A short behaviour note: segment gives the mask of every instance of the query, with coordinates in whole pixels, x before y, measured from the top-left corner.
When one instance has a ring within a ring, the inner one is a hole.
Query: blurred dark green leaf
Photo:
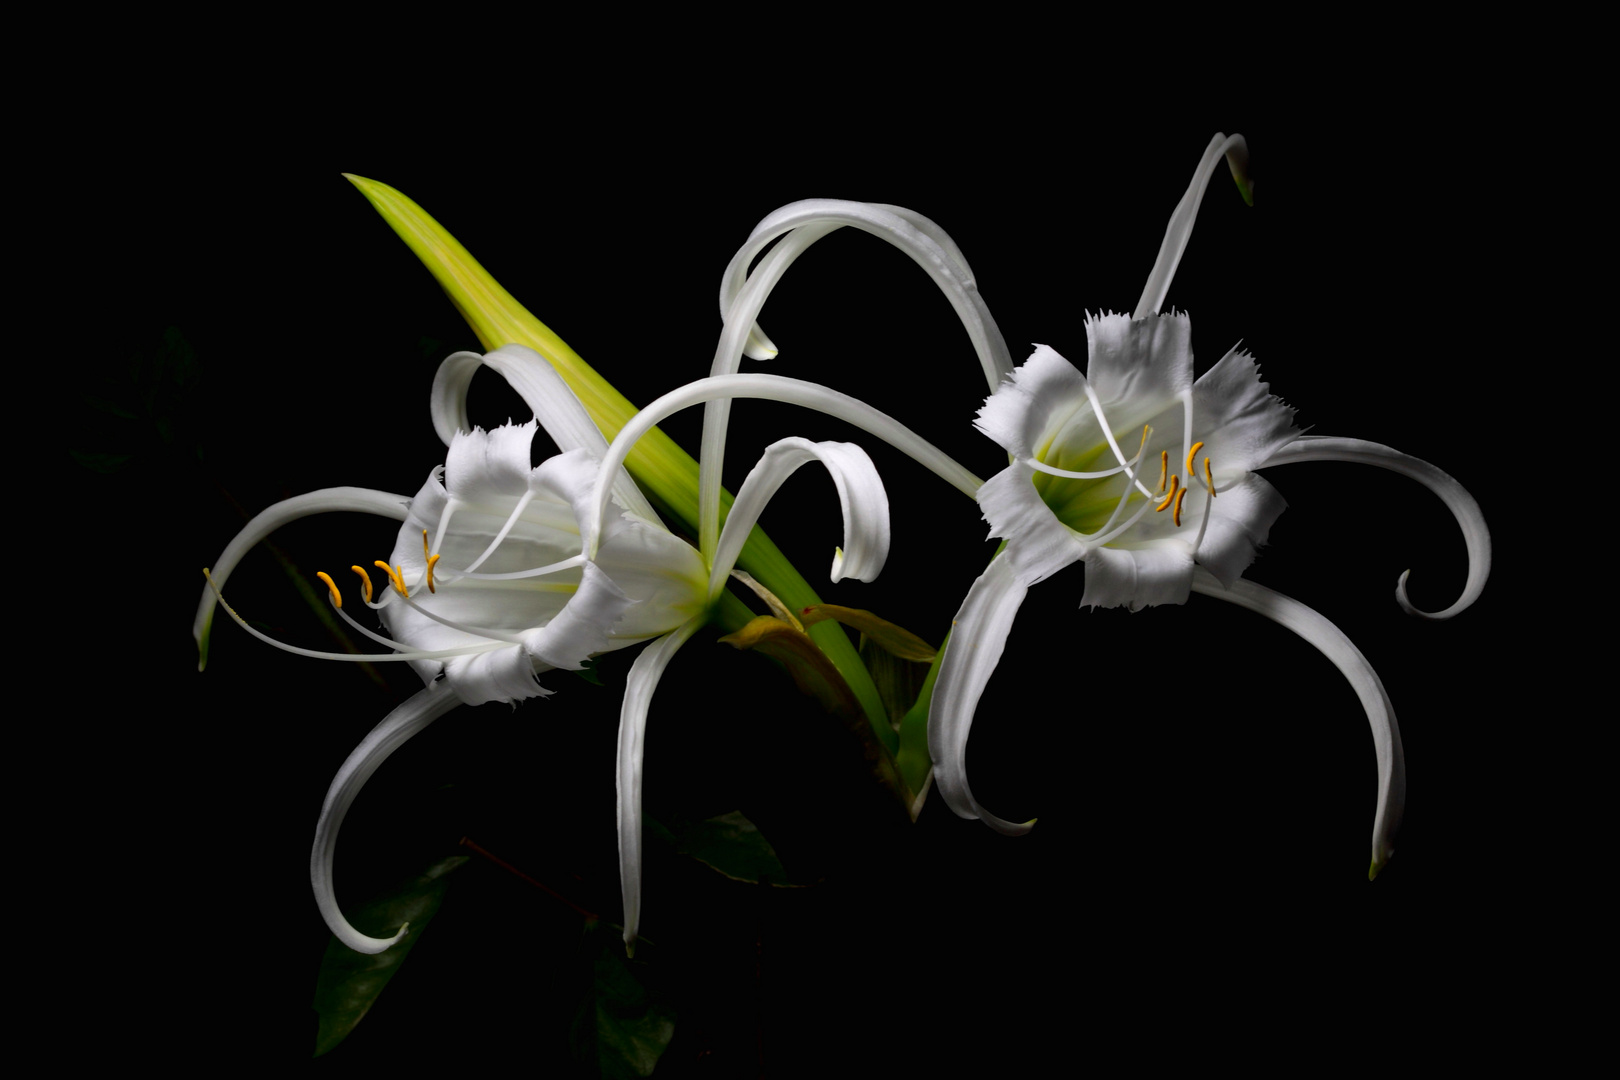
[[[411,928],[402,942],[378,955],[366,955],[347,948],[334,937],[330,940],[320,969],[313,1005],[320,1019],[314,1056],[320,1056],[337,1046],[358,1024],[402,964],[440,906],[447,887],[449,872],[470,860],[465,856],[455,856],[441,861],[393,891],[350,913],[351,923],[367,934],[387,934],[408,922]]]
[[[587,944],[594,952],[591,984],[576,1016],[571,1038],[576,1061],[590,1073],[608,1080],[624,1080],[651,1075],[675,1031],[675,1011],[650,984],[653,953],[649,941],[641,940],[636,959],[628,958],[617,928],[597,923],[588,930]]]
[[[648,818],[646,824],[650,833],[672,845],[677,852],[695,859],[728,878],[751,884],[766,884],[778,887],[803,887],[803,883],[791,882],[774,849],[755,824],[742,813],[734,812],[697,822],[673,819],[660,823]]]

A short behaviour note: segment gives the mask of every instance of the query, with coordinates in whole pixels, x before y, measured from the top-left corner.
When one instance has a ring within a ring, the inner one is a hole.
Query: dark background
[[[56,678],[97,729],[81,760],[97,778],[81,886],[96,924],[137,922],[146,950],[119,970],[180,1053],[297,1062],[311,1045],[310,993],[327,933],[307,893],[308,843],[327,782],[355,742],[420,683],[401,664],[368,671],[275,653],[220,620],[208,671],[198,675],[189,631],[200,575],[250,514],[299,492],[346,483],[412,494],[444,453],[428,422],[427,392],[440,359],[477,342],[413,257],[339,171],[387,181],[433,213],[518,298],[635,402],[707,373],[717,335],[719,274],[758,218],[787,201],[818,196],[900,203],[933,217],[958,241],[1018,361],[1036,340],[1082,362],[1085,311],[1131,309],[1194,163],[1217,127],[1249,137],[1258,205],[1246,208],[1221,167],[1168,300],[1191,313],[1200,373],[1240,339],[1311,431],[1381,441],[1447,468],[1479,498],[1509,567],[1511,510],[1536,496],[1505,481],[1484,420],[1517,404],[1494,377],[1513,285],[1496,274],[1504,234],[1475,227],[1465,131],[1380,113],[1309,124],[1243,108],[1130,128],[1065,118],[1051,105],[992,124],[992,137],[800,112],[754,128],[694,124],[678,113],[544,122],[460,138],[449,116],[379,150],[357,108],[354,140],[338,148],[263,116],[227,141],[199,127],[139,175],[92,171],[61,180],[76,252],[58,272],[76,284],[68,348],[51,366],[69,423],[53,458],[77,581],[80,654]],[[644,926],[682,1019],[660,1075],[748,1075],[766,1063],[964,1060],[1028,1063],[1055,1049],[1080,1058],[1097,1038],[1173,1051],[1220,1046],[1262,1015],[1353,1043],[1377,1009],[1415,1016],[1477,963],[1476,934],[1512,905],[1489,885],[1520,848],[1507,768],[1540,770],[1539,751],[1513,748],[1512,642],[1500,578],[1476,608],[1446,624],[1406,618],[1391,595],[1404,568],[1419,607],[1450,604],[1466,571],[1460,535],[1440,502],[1394,473],[1346,465],[1301,465],[1270,474],[1291,504],[1249,576],[1309,604],[1344,628],[1383,677],[1400,719],[1411,786],[1396,859],[1375,884],[1365,880],[1376,779],[1365,719],[1350,688],[1310,646],[1259,617],[1199,596],[1180,609],[1081,612],[1078,565],[1033,590],[978,714],[970,756],[976,796],[1003,816],[1041,818],[1031,836],[1008,840],[931,802],[914,828],[884,823],[813,714],[768,665],[699,636],[677,657],[653,704],[646,764],[650,813],[750,812],[814,889],[767,892],[725,882],[672,857],[649,859]],[[463,834],[616,921],[612,769],[623,652],[601,664],[605,689],[553,674],[548,701],[458,710],[390,759],[350,813],[338,858],[339,896],[349,903],[456,850]],[[360,1029],[317,1067],[564,1060],[582,964],[578,915],[478,859],[456,872],[445,909]],[[922,273],[888,245],[846,229],[804,255],[766,306],[762,322],[783,351],[767,370],[828,383],[891,412],[986,477],[1005,459],[970,423],[986,392],[964,332]],[[975,506],[900,455],[819,415],[751,401],[735,407],[726,483],[734,486],[767,443],[786,434],[860,440],[879,464],[894,507],[894,549],[880,581],[824,588],[824,600],[871,608],[936,641],[993,550]],[[807,469],[773,504],[762,524],[818,588],[839,535],[831,486]],[[329,515],[283,530],[275,544],[303,579],[387,552],[392,525]],[[261,551],[232,578],[232,603],[298,644],[329,648],[274,555]],[[473,388],[476,423],[527,417],[487,372]],[[665,426],[695,450],[700,409]],[[1347,1012],[1310,1006],[1339,995],[1365,1004]]]

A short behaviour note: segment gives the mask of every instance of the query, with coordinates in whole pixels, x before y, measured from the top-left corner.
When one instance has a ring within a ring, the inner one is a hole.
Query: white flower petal
[[[979,410],[975,424],[978,429],[1018,458],[1037,458],[1053,434],[1067,423],[1076,410],[1089,407],[1085,393],[1085,379],[1073,365],[1048,346],[1037,344],[1032,355],[1002,383]]]
[[[749,277],[749,265],[771,240],[792,229],[829,226],[821,236],[838,227],[851,226],[893,244],[924,269],[946,295],[969,334],[984,371],[988,388],[992,391],[1013,368],[1006,342],[978,291],[972,275],[959,250],[939,226],[927,218],[903,208],[843,200],[813,199],[789,204],[764,217],[734,257],[723,276],[720,297],[721,315],[727,317]]]
[[[283,525],[300,518],[326,512],[347,511],[369,513],[402,521],[406,519],[409,500],[403,496],[377,490],[352,487],[338,487],[320,490],[279,502],[256,515],[227,546],[210,570],[215,587],[223,589],[233,569],[250,549]],[[206,642],[216,602],[216,593],[205,585],[194,622],[194,636],[200,645],[199,671],[206,663]]]
[[[1233,349],[1197,381],[1194,388],[1195,439],[1204,440],[1213,455],[1212,464],[1218,476],[1256,469],[1301,434],[1294,421],[1296,411],[1269,393],[1269,385],[1260,379],[1258,364],[1249,353]]]
[[[1459,482],[1435,466],[1380,444],[1349,438],[1305,436],[1274,453],[1261,467],[1306,461],[1325,460],[1348,461],[1374,465],[1405,475],[1423,484],[1443,500],[1454,515],[1463,533],[1469,560],[1469,570],[1462,595],[1452,605],[1438,612],[1424,612],[1413,607],[1407,599],[1405,582],[1410,571],[1402,572],[1396,591],[1397,601],[1408,614],[1431,619],[1451,618],[1472,605],[1480,596],[1490,572],[1492,549],[1490,535],[1478,503]]]
[[[825,465],[837,489],[844,523],[844,543],[831,568],[834,583],[847,577],[869,582],[877,577],[887,557],[890,540],[889,506],[885,489],[869,456],[855,444],[831,441],[815,442],[791,436],[770,445],[743,482],[721,533],[709,584],[710,596],[717,596],[766,504],[790,475],[809,462],[818,461]]]
[[[1159,311],[1191,234],[1202,197],[1217,163],[1225,156],[1233,174],[1245,191],[1246,200],[1253,187],[1247,183],[1247,147],[1243,136],[1217,133],[1212,139],[1195,170],[1189,187],[1173,212],[1156,261],[1150,273],[1133,316],[1141,318]]]
[[[448,448],[444,473],[444,488],[451,499],[475,505],[497,504],[503,499],[513,501],[527,493],[531,469],[531,444],[538,425],[531,422],[519,425],[503,425],[487,432],[481,429],[457,433]]]
[[[1403,813],[1406,783],[1403,751],[1392,705],[1379,677],[1361,652],[1334,624],[1310,608],[1290,598],[1241,578],[1227,587],[1200,570],[1193,582],[1193,590],[1258,612],[1299,635],[1313,645],[1345,675],[1366,710],[1373,738],[1379,778],[1369,877],[1374,876],[1393,854],[1392,837],[1398,828]]]
[[[524,649],[532,656],[550,667],[574,670],[582,669],[584,660],[595,654],[609,651],[615,647],[609,639],[609,632],[635,602],[597,564],[588,562],[582,568],[583,576],[578,589],[559,613],[543,627],[532,630],[524,635]]]
[[[448,449],[457,432],[471,431],[473,425],[468,421],[467,402],[471,380],[483,363],[483,355],[462,350],[447,357],[437,369],[430,394],[430,412],[436,433]]]
[[[795,404],[836,416],[892,444],[971,497],[982,482],[962,466],[891,417],[854,398],[813,383],[762,374],[740,374],[699,379],[664,395],[644,407],[617,435],[610,446],[597,481],[591,514],[582,520],[590,552],[606,521],[607,495],[603,477],[620,468],[635,442],[663,419],[691,405],[726,398],[755,398]],[[706,458],[703,469],[711,468]]]
[[[628,951],[633,951],[638,931],[641,896],[642,783],[645,729],[650,703],[659,681],[671,658],[702,624],[701,616],[688,621],[672,632],[647,646],[634,662],[626,680],[617,747],[617,822],[621,876],[621,893],[624,911],[624,940]]]
[[[1085,561],[1085,587],[1080,603],[1082,607],[1107,607],[1124,606],[1133,611],[1160,604],[1184,604],[1187,598],[1193,574],[1193,561],[1190,544],[1179,540],[1161,540],[1146,543],[1096,547],[1090,550]]]
[[[1018,609],[1027,593],[1004,554],[994,559],[970,590],[953,622],[933,692],[928,723],[928,742],[935,784],[947,805],[961,817],[981,819],[996,830],[1009,835],[1028,833],[1034,822],[1012,823],[989,813],[974,799],[965,774],[965,752],[976,706],[999,661]]]
[[[1120,314],[1107,313],[1087,317],[1088,362],[1085,374],[1116,431],[1128,429],[1182,397],[1192,386],[1193,359],[1190,319],[1184,312],[1135,320]]]
[[[409,926],[402,926],[391,938],[373,938],[361,933],[348,923],[336,901],[333,882],[333,863],[339,829],[346,814],[364,784],[396,749],[461,702],[446,684],[436,683],[414,695],[395,709],[369,733],[344,762],[330,785],[317,826],[311,857],[311,879],[318,907],[331,932],[345,945],[361,953],[374,954],[382,952],[402,938]]]
[[[981,485],[977,497],[984,517],[991,527],[991,535],[1008,539],[1004,555],[1016,573],[1019,583],[1027,588],[1086,556],[1088,548],[1079,534],[1060,521],[1042,499],[1033,482],[1034,470],[1022,461],[1016,461]]]

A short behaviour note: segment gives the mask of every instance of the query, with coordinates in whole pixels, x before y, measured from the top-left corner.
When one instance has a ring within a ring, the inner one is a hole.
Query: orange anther
[[[340,609],[342,605],[342,598],[340,592],[330,576],[322,570],[315,575],[328,586],[330,592],[330,596],[335,606]]]
[[[1181,517],[1182,505],[1190,488],[1182,488],[1176,496],[1173,514],[1174,521],[1174,525],[1178,527],[1181,525]]]
[[[1189,480],[1194,476],[1194,459],[1197,451],[1205,445],[1204,441],[1200,441],[1195,443],[1189,448],[1186,459],[1186,465],[1185,470],[1189,476]]]
[[[433,575],[435,565],[441,557],[441,554],[434,554],[428,558],[427,563],[426,580],[430,593],[436,593]]]
[[[358,565],[352,565],[351,570],[359,575],[363,582],[364,598],[368,604],[372,601],[373,595],[373,588],[371,580],[365,569]]]
[[[1170,484],[1169,493],[1166,497],[1156,508],[1156,512],[1161,512],[1168,508],[1176,498],[1180,488],[1179,481],[1179,474],[1175,474],[1170,477]]]

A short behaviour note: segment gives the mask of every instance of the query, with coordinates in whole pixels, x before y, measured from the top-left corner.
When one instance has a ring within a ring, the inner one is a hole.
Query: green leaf
[[[626,957],[622,939],[610,925],[596,924],[587,929],[587,944],[595,940],[591,984],[576,1016],[571,1039],[575,1060],[590,1074],[609,1080],[622,1080],[650,1076],[675,1033],[675,1010],[649,985],[652,972],[650,943],[642,938],[636,959]]]
[[[805,887],[801,884],[791,881],[774,849],[755,824],[738,810],[699,822],[672,820],[665,825],[646,817],[646,824],[653,835],[671,844],[678,853],[693,858],[726,877],[741,882],[789,888]]]
[[[357,953],[334,938],[329,941],[317,981],[313,1006],[320,1018],[314,1056],[320,1056],[337,1046],[358,1024],[402,964],[440,906],[448,883],[447,874],[470,859],[465,856],[455,856],[441,861],[393,891],[351,913],[351,922],[358,928],[375,934],[409,922],[410,930],[402,941],[379,955]]]

